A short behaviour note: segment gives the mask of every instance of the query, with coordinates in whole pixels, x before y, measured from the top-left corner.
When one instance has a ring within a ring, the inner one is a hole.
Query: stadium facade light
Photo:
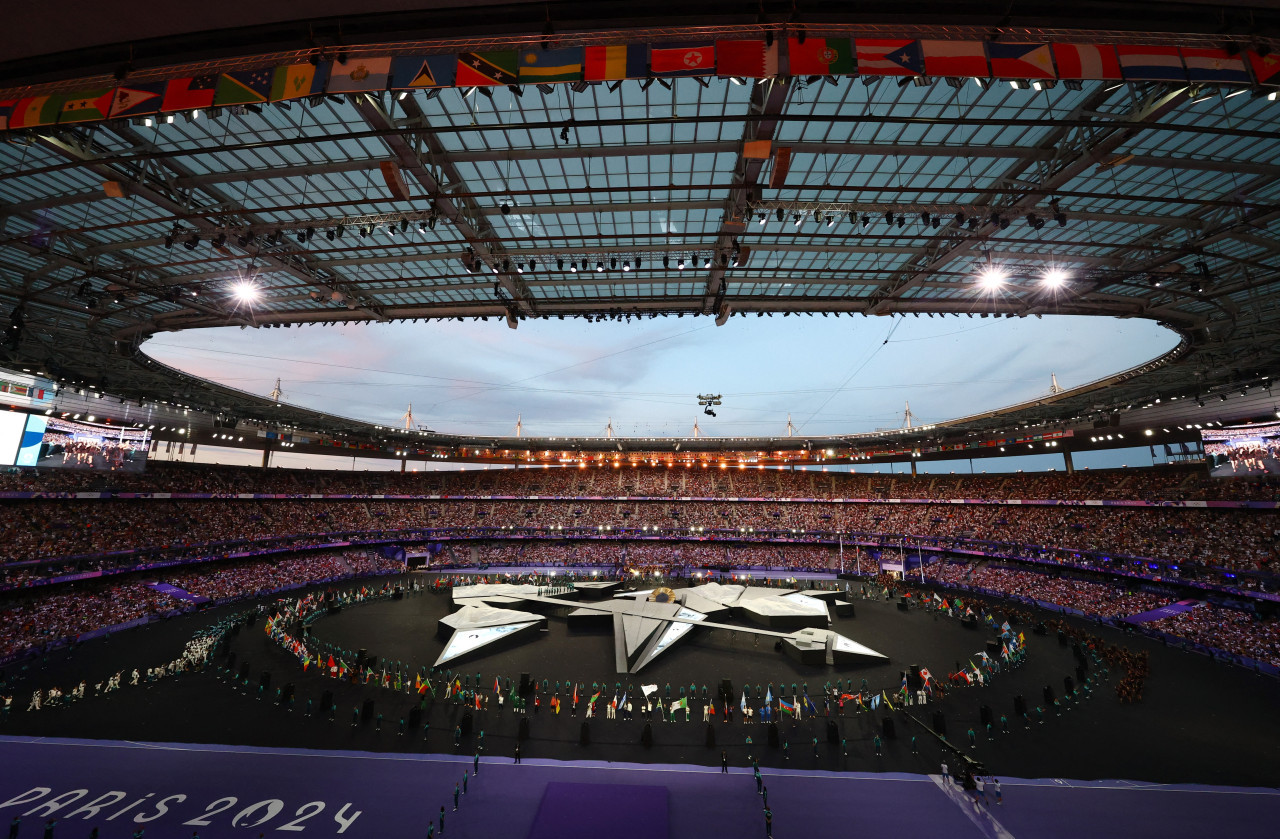
[[[1053,289],[1061,288],[1069,278],[1069,273],[1062,269],[1050,266],[1044,273],[1041,278],[1043,285],[1048,288]]]
[[[245,304],[252,304],[258,301],[261,297],[261,291],[251,280],[240,280],[233,284],[231,288],[232,293],[238,303]]]
[[[997,266],[991,265],[987,265],[978,275],[978,283],[984,290],[993,291],[1000,289],[1004,284],[1008,278],[1007,272]]]

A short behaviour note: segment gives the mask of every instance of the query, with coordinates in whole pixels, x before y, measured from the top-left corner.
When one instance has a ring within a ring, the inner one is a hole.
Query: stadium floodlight
[[[238,303],[249,305],[259,300],[261,296],[261,291],[251,280],[240,280],[231,286],[232,293]]]
[[[1002,287],[1008,277],[1007,273],[1002,269],[993,265],[988,265],[979,273],[978,278],[979,285],[985,290],[990,291],[995,291]]]
[[[1069,278],[1069,273],[1060,268],[1050,267],[1044,273],[1041,278],[1044,286],[1051,289],[1061,288]]]

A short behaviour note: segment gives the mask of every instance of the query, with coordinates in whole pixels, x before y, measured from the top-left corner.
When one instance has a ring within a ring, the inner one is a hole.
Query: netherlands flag
[[[920,42],[913,40],[887,39],[857,39],[855,45],[857,60],[857,72],[861,75],[918,76],[924,74],[924,65]]]
[[[1121,68],[1113,46],[1104,45],[1052,44],[1052,49],[1060,79],[1123,80]]]
[[[923,57],[925,74],[932,77],[987,77],[989,73],[986,54],[982,42],[924,40],[920,42]]]
[[[1191,82],[1231,82],[1248,84],[1250,80],[1242,58],[1228,54],[1225,50],[1204,48],[1182,48],[1181,53]]]
[[[1120,45],[1116,47],[1125,80],[1187,81],[1187,76],[1177,47],[1155,46],[1138,46]]]
[[[1052,79],[1056,77],[1050,49],[1048,44],[1029,44],[987,43],[987,54],[990,61],[992,76],[1002,79]]]

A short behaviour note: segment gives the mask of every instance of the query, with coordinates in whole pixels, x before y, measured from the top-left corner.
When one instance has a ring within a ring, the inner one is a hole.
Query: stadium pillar
[[[1074,467],[1071,452],[1069,451],[1064,451],[1063,454],[1065,468],[1067,475],[1074,475]]]
[[[917,477],[917,465],[914,459],[910,463],[911,469],[911,473],[912,477]]]
[[[401,458],[400,469],[401,473],[405,473],[407,465],[407,458]]]
[[[268,468],[269,464],[271,449],[271,444],[269,439],[264,445],[261,465],[263,469]]]

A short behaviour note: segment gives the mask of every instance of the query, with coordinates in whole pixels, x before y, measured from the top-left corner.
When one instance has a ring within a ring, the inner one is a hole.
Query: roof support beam
[[[453,224],[460,235],[490,268],[497,269],[496,280],[506,292],[516,311],[526,315],[535,313],[534,299],[515,272],[500,269],[503,255],[497,244],[499,239],[496,231],[486,218],[483,210],[471,198],[453,198],[446,193],[441,178],[452,188],[464,180],[434,132],[423,131],[413,136],[426,147],[430,160],[439,171],[440,177],[431,172],[403,134],[393,132],[382,134],[382,140],[394,156],[400,168],[426,191],[429,201],[439,215]],[[398,124],[372,96],[361,95],[355,106],[358,113],[373,128],[381,132],[396,128]],[[409,121],[426,127],[426,116],[413,98],[395,102],[403,109]]]
[[[1186,87],[1159,90],[1132,110],[1120,127],[1106,123],[1095,123],[1091,137],[1067,128],[1057,129],[1053,142],[1060,154],[1049,163],[1035,183],[1035,191],[997,207],[1003,213],[1014,217],[1038,204],[1041,195],[1063,186],[1137,135],[1142,126],[1155,123],[1188,100]],[[894,283],[879,294],[868,306],[869,313],[884,310],[890,300],[901,298],[904,293],[936,271],[974,251],[982,240],[980,236],[967,235],[949,246],[938,249],[931,255],[921,252],[916,263],[905,268]],[[1011,168],[997,182],[1018,184],[1024,177],[1031,163],[1023,161]],[[1104,90],[1096,93],[1080,106],[1079,111],[1096,111],[1111,94]],[[990,236],[1000,229],[985,219],[976,232]],[[927,258],[921,265],[920,257]]]
[[[787,76],[772,79],[761,79],[754,82],[750,97],[749,112],[732,175],[733,180],[713,249],[719,256],[727,253],[735,236],[745,229],[748,205],[753,202],[751,194],[756,188],[765,160],[757,157],[746,157],[745,143],[755,141],[772,141],[776,133],[778,122],[777,118],[783,111],[792,86]],[[702,307],[705,313],[718,312],[724,297],[724,268],[719,258],[714,258],[706,286]]]

